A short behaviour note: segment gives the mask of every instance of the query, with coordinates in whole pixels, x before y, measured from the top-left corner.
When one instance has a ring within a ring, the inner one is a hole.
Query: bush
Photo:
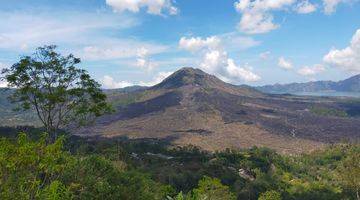
[[[266,192],[261,194],[258,200],[281,200],[282,198],[281,199],[281,194],[279,192],[275,191],[271,190],[273,191],[266,191]]]

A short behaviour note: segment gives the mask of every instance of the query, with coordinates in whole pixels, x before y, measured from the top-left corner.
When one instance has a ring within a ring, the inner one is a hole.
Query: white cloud
[[[325,67],[324,66],[319,64],[316,64],[310,67],[311,66],[305,66],[301,68],[296,72],[299,74],[305,76],[312,76],[322,72],[325,71]]]
[[[227,55],[225,52],[217,50],[213,50],[208,52],[203,56],[202,62],[200,64],[200,68],[201,68],[207,72],[213,74],[214,74],[220,71],[223,71],[223,67],[226,66],[227,66]]]
[[[235,8],[238,12],[242,13],[241,19],[238,25],[239,30],[245,33],[250,34],[255,34],[266,33],[276,29],[280,26],[273,22],[273,16],[270,11],[276,10],[280,10],[284,9],[288,6],[292,5],[296,0],[256,0],[252,1],[248,0],[240,0],[234,4]]]
[[[152,81],[146,82],[141,81],[138,85],[145,86],[152,86],[157,84],[161,82],[166,78],[172,74],[174,72],[159,72],[153,79]]]
[[[218,75],[230,81],[232,80],[239,81],[237,80],[242,80],[248,82],[256,81],[260,80],[260,76],[254,73],[249,69],[242,67],[236,65],[233,59],[229,58],[226,52],[221,50],[214,50],[207,52],[204,56],[202,61],[200,64],[200,68],[209,73],[213,74]]]
[[[324,56],[323,61],[324,59],[324,62],[332,66],[338,67],[344,70],[352,72],[360,72],[360,29],[358,29],[353,36],[349,46],[343,49],[337,50],[339,49],[334,49],[330,50],[328,54]]]
[[[317,8],[315,7],[317,6],[311,3],[307,0],[302,0],[302,1],[298,3],[295,7],[295,11],[298,13],[302,14],[306,14],[310,13],[315,12]]]
[[[266,60],[269,59],[269,58],[271,54],[271,52],[269,51],[265,51],[267,52],[263,52],[259,54],[259,56],[262,60]]]
[[[118,82],[113,79],[114,78],[108,75],[105,75],[100,81],[100,82],[105,89],[111,89],[122,88],[127,87],[135,85],[131,83],[126,81],[120,81]]]
[[[289,70],[293,68],[293,65],[291,61],[290,60],[286,60],[284,57],[280,57],[278,60],[278,66],[284,69]]]
[[[151,71],[152,70],[156,67],[156,63],[150,61],[149,56],[149,50],[147,48],[143,47],[141,47],[138,51],[136,62],[135,66],[136,66],[147,71]]]
[[[115,81],[113,77],[108,75],[106,75],[100,80],[100,84],[101,82],[103,88],[107,89],[111,89],[122,88],[136,85],[143,86],[152,86],[157,84],[161,82],[166,78],[172,74],[174,72],[160,72],[156,74],[151,81],[146,82],[146,81],[133,82],[125,81]],[[1,84],[0,86],[1,88]]]
[[[181,38],[179,43],[179,47],[188,51],[195,53],[199,53],[202,58],[202,60],[199,65],[201,69],[209,73],[214,74],[218,76],[223,80],[232,81],[238,81],[240,80],[249,82],[250,81],[255,81],[260,80],[260,76],[254,73],[249,69],[245,67],[237,66],[233,59],[229,58],[227,53],[222,47],[222,42],[220,37],[213,37],[215,36],[203,39],[199,37],[193,38]]]
[[[327,14],[333,14],[331,13],[335,12],[337,5],[343,2],[345,2],[348,0],[323,0],[324,9],[324,13]]]
[[[214,36],[210,37],[203,39],[199,37],[189,37],[191,38],[181,37],[181,38],[179,42],[179,48],[189,51],[194,52],[204,49],[204,48],[209,49],[217,49],[220,44],[220,40],[218,37]]]
[[[357,2],[360,0],[321,0],[323,1],[324,11],[325,14],[329,15],[335,12],[338,5],[342,3],[346,3],[350,4],[349,3]]]
[[[244,67],[240,67],[236,65],[234,61],[232,59],[228,59],[227,61],[227,65],[226,70],[228,75],[232,78],[239,79],[239,78],[247,82],[252,82],[257,81],[261,79],[260,76],[252,72],[250,68],[248,69]]]
[[[255,34],[266,33],[276,29],[280,26],[278,25],[273,23],[273,16],[267,13],[255,12],[248,12],[243,14],[238,26],[241,31],[250,34]]]
[[[173,4],[171,0],[106,0],[106,4],[110,6],[115,10],[113,11],[119,12],[128,11],[136,13],[140,11],[141,8],[145,8],[147,9],[147,13],[155,15],[163,15],[164,13],[165,12],[171,15],[175,15],[178,14],[178,8],[176,8]]]

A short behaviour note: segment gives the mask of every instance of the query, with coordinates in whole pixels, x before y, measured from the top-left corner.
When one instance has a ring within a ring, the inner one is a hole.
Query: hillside
[[[359,114],[358,103],[335,98],[299,97],[280,95],[267,95],[249,87],[237,86],[225,83],[216,77],[208,74],[198,69],[188,68],[183,68],[172,75],[159,84],[144,90],[124,93],[109,93],[109,98],[117,108],[116,113],[102,117],[92,126],[72,131],[79,135],[88,137],[92,136],[109,138],[116,137],[124,137],[141,139],[148,138],[154,138],[168,141],[176,145],[182,145],[193,144],[207,150],[218,150],[228,148],[244,148],[256,145],[270,147],[284,153],[309,151],[320,147],[326,144],[344,140],[360,139],[360,119],[355,117]]]
[[[360,74],[355,76],[354,76],[344,80],[336,82],[332,81],[318,81],[303,83],[278,84],[261,86],[256,88],[257,89],[263,92],[270,93],[287,93],[310,92],[332,91],[343,92],[360,92]]]
[[[4,88],[0,88],[0,125],[3,126],[15,126],[32,125],[36,126],[40,125],[40,122],[35,114],[35,112],[29,111],[22,112],[14,110],[17,109],[17,105],[15,105],[9,101],[8,97],[10,96],[13,91],[12,89]]]

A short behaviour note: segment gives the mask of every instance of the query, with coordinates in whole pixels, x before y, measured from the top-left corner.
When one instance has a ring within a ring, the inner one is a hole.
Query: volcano
[[[237,86],[224,82],[215,76],[206,73],[199,69],[189,68],[182,68],[155,86],[129,92],[114,92],[108,91],[109,100],[117,108],[115,113],[101,117],[92,125],[75,131],[76,134],[85,137],[103,137],[107,138],[124,137],[132,139],[155,139],[164,140],[174,145],[184,146],[189,144],[198,146],[206,150],[213,151],[228,148],[247,148],[253,146],[264,146],[272,148],[282,153],[298,153],[320,148],[327,144],[344,140],[358,140],[360,136],[360,118],[351,116],[324,115],[314,112],[314,108],[326,110],[346,112],[352,104],[342,99],[334,98],[307,97],[287,95],[272,95],[263,93],[248,86]]]

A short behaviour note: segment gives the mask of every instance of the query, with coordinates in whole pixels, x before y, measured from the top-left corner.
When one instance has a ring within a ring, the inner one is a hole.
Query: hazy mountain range
[[[255,88],[263,92],[270,93],[288,93],[311,92],[333,91],[340,92],[359,92],[360,94],[360,74],[355,76],[354,76],[344,80],[336,82],[332,81],[318,81],[302,83],[279,84],[271,85],[267,85],[259,87]]]

